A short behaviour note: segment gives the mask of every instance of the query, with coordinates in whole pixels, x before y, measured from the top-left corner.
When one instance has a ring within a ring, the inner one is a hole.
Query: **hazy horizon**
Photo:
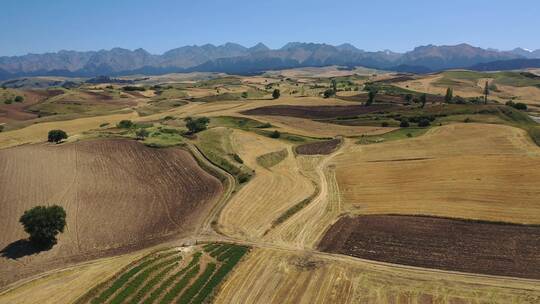
[[[36,0],[20,1],[6,0],[2,6],[4,12],[0,25],[4,29],[0,34],[0,56],[17,56],[32,53],[36,54],[64,50],[93,51],[118,47],[132,50],[142,48],[153,54],[161,54],[168,50],[186,45],[221,44],[231,42],[250,47],[261,42],[274,50],[291,41],[335,44],[350,43],[360,49],[371,51],[389,50],[402,53],[421,45],[453,45],[464,43],[479,47],[509,50],[519,47],[532,50],[540,49],[540,42],[536,37],[536,29],[540,27],[540,19],[535,15],[540,9],[540,3],[528,0],[509,3],[496,3],[483,0],[472,2],[457,0],[449,3],[415,0],[404,3],[393,1],[366,4],[355,1],[339,1],[330,3],[322,1],[274,1],[270,3],[256,3],[249,1],[220,2],[216,1],[200,1],[196,3],[184,1],[130,1],[122,0],[111,3],[102,0],[76,2],[61,0],[50,3]]]

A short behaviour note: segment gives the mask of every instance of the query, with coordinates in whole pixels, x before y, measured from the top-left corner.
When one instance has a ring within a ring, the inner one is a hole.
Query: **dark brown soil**
[[[372,215],[374,216],[343,217],[330,228],[318,246],[323,251],[344,254],[362,258],[405,265],[473,273],[540,279],[540,226],[530,226],[417,216]]]
[[[339,138],[326,141],[316,142],[304,144],[296,147],[296,153],[304,155],[315,155],[324,154],[324,155],[332,153],[338,146],[342,142]]]
[[[286,116],[313,119],[321,119],[341,117],[348,117],[362,114],[371,113],[382,111],[386,111],[394,107],[393,105],[380,104],[380,105],[365,106],[363,105],[333,106],[305,106],[281,105],[262,107],[243,111],[242,114],[249,115],[263,115]]]

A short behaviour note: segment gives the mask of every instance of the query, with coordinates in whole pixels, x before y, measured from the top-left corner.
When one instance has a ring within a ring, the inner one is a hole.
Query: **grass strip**
[[[160,304],[166,304],[171,303],[176,296],[186,287],[190,280],[198,274],[200,269],[200,267],[198,264],[193,267],[187,272],[185,276],[183,276],[181,280],[176,284],[174,286],[164,297],[160,302]]]
[[[177,266],[178,263],[174,263],[173,265],[167,267],[159,273],[153,278],[145,285],[141,288],[133,298],[130,302],[137,303],[141,303],[143,299],[148,293],[153,288],[160,282],[161,282],[168,273]]]
[[[143,269],[155,262],[159,260],[175,254],[175,252],[165,254],[161,254],[154,258],[148,259],[121,275],[118,279],[114,281],[110,287],[105,290],[96,298],[92,299],[91,303],[94,304],[104,303],[105,301],[119,289],[127,283],[129,279],[138,273]]]
[[[215,248],[220,246],[220,244],[216,243],[211,243],[207,244],[203,246],[203,250],[208,253],[209,252],[210,252],[215,249]]]
[[[229,244],[225,244],[210,253],[210,254],[211,257],[215,257],[219,255],[224,252],[232,246],[234,246]]]
[[[192,268],[199,263],[202,252],[196,252],[193,256],[189,264],[181,270],[175,274],[166,279],[157,289],[153,291],[150,295],[143,303],[148,304],[154,303],[159,296],[180,277],[186,272]]]
[[[122,303],[138,289],[148,278],[151,274],[173,263],[178,262],[181,258],[180,254],[175,257],[151,266],[147,268],[143,271],[134,277],[134,279],[128,282],[125,288],[120,291],[110,302],[112,304],[118,304]]]
[[[232,246],[232,248],[226,252],[227,260],[213,275],[206,284],[200,291],[191,303],[194,304],[202,304],[213,292],[216,288],[223,280],[226,276],[234,267],[240,260],[248,251],[248,247],[238,246]],[[223,256],[225,255],[221,255],[220,258]]]
[[[197,294],[204,286],[214,272],[216,265],[215,263],[208,263],[205,270],[189,288],[185,290],[183,294],[180,297],[177,302],[179,304],[188,304]]]

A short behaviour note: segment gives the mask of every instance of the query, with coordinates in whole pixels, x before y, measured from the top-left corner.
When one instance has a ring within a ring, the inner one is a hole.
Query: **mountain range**
[[[500,62],[515,61],[522,67],[527,66],[529,61],[536,64],[540,55],[540,50],[532,51],[520,48],[509,51],[502,51],[490,49],[484,49],[466,44],[448,46],[444,45],[440,46],[430,45],[417,47],[410,52],[398,53],[386,50],[373,52],[365,51],[347,43],[335,46],[321,43],[309,43],[291,42],[278,49],[271,49],[262,43],[249,48],[235,43],[228,43],[217,46],[210,44],[199,46],[184,46],[170,50],[160,55],[151,54],[143,49],[130,50],[121,48],[114,48],[110,50],[90,51],[81,52],[63,50],[55,53],[31,54],[20,56],[0,57],[0,79],[4,79],[28,76],[66,76],[91,77],[100,75],[115,76],[134,74],[161,74],[175,72],[220,72],[240,74],[254,74],[269,70],[302,67],[310,67],[334,65],[349,66],[359,66],[404,72],[424,73],[456,68],[465,68],[478,66],[485,70],[489,70],[491,62],[496,62],[500,66],[506,66]]]

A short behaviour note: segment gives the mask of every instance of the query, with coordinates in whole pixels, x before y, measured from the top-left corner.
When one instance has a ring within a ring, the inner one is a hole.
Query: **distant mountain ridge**
[[[336,46],[320,43],[291,42],[278,49],[271,49],[262,43],[249,48],[235,43],[227,43],[217,46],[210,44],[178,47],[159,55],[151,54],[143,49],[130,50],[121,48],[114,48],[110,50],[90,51],[83,52],[63,50],[55,53],[31,54],[22,56],[0,57],[0,79],[28,76],[67,76],[92,77],[101,75],[114,76],[133,74],[159,74],[175,72],[191,72],[196,71],[253,74],[268,70],[301,67],[337,65],[348,66],[363,66],[372,68],[422,73],[454,68],[463,68],[496,61],[500,62],[510,60],[540,58],[540,50],[530,51],[520,48],[509,51],[501,51],[476,47],[466,44],[447,46],[426,45],[405,53],[399,53],[388,51],[367,52],[347,43]]]

